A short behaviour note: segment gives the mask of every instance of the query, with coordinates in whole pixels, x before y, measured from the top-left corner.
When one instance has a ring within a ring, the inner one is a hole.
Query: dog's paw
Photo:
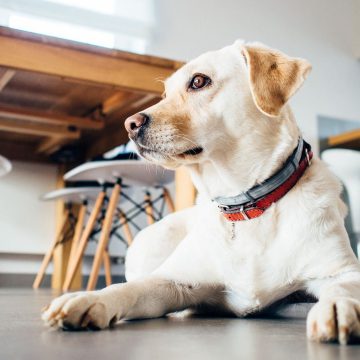
[[[337,341],[341,344],[346,344],[351,340],[360,341],[360,301],[354,299],[341,297],[333,300],[327,300],[319,301],[309,312],[307,320],[307,335],[309,339],[321,342]]]
[[[79,292],[66,294],[54,299],[48,307],[43,311],[42,318],[45,323],[50,326],[67,330],[96,329],[103,329],[109,326],[112,320],[108,313],[106,304],[102,301],[103,297],[98,291],[88,292]]]

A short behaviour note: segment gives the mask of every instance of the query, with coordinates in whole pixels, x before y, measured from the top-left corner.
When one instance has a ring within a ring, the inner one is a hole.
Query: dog
[[[317,157],[312,158],[311,146],[303,140],[288,101],[301,86],[312,68],[309,62],[300,58],[293,58],[261,44],[236,41],[233,45],[205,54],[186,64],[166,80],[163,98],[160,102],[127,119],[124,125],[142,157],[170,169],[186,166],[198,191],[197,205],[172,214],[140,232],[129,249],[126,260],[126,283],[112,285],[100,291],[68,293],[54,299],[42,316],[47,325],[67,329],[103,329],[123,319],[155,318],[186,309],[222,311],[241,317],[256,313],[294,292],[303,291],[319,299],[307,316],[307,337],[319,342],[336,341],[343,344],[360,337],[360,265],[351,249],[344,225],[346,208],[340,198],[341,186],[338,180]]]

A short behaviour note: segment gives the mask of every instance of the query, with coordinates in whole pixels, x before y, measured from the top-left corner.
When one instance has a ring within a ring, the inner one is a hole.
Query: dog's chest
[[[271,225],[263,227],[259,226],[255,229],[251,226],[241,226],[235,225],[230,233],[230,237],[226,242],[226,259],[223,263],[224,276],[227,293],[227,301],[231,308],[237,313],[242,315],[256,311],[264,307],[286,295],[297,286],[296,285],[291,274],[286,271],[287,267],[282,258],[287,251],[287,249],[282,248],[281,239],[277,239]],[[281,257],[278,256],[281,250]]]

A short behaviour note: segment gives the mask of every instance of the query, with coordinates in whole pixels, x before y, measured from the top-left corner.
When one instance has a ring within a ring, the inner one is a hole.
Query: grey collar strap
[[[299,165],[303,151],[304,147],[309,145],[300,137],[297,147],[290,156],[287,160],[284,165],[279,171],[259,185],[256,185],[250,189],[235,196],[231,197],[217,197],[213,200],[217,202],[220,207],[237,206],[246,204],[250,202],[254,202],[268,194],[277,188],[287,180],[297,169]]]

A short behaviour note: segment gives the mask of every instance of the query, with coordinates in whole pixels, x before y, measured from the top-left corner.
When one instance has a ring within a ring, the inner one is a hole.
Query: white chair
[[[9,173],[12,169],[12,165],[10,161],[4,157],[0,155],[0,177],[4,176]]]
[[[352,230],[349,234],[352,241],[352,245],[355,251],[356,250],[355,246],[359,247],[358,239],[360,232],[360,151],[344,149],[328,149],[323,152],[321,156],[324,161],[328,164],[331,169],[343,183],[347,192],[350,210],[350,217]],[[360,253],[358,248],[357,254]]]
[[[163,187],[163,196],[170,210],[174,211],[173,203],[169,194],[164,186],[173,180],[174,176],[173,172],[143,161],[133,160],[116,160],[112,161],[96,161],[82,164],[65,174],[64,179],[68,182],[77,181],[96,181],[106,189],[106,184],[113,184],[111,195],[108,202],[105,216],[102,224],[102,228],[93,263],[87,287],[87,291],[95,288],[104,252],[108,247],[115,212],[117,208],[121,194],[125,195],[122,191],[122,187]],[[81,238],[80,244],[64,281],[63,290],[66,291],[69,289],[75,273],[83,253],[94,223],[98,216],[105,197],[105,192],[100,192],[97,198],[94,206]],[[152,204],[150,194],[146,192],[145,199],[145,211],[150,224],[154,221]],[[122,224],[127,222],[126,215],[120,212]]]
[[[73,188],[67,188],[55,190],[42,195],[41,200],[46,201],[52,201],[61,200],[65,202],[65,212],[63,217],[63,221],[55,237],[43,259],[41,266],[37,274],[32,287],[35,289],[39,288],[44,276],[46,270],[53,256],[56,246],[65,241],[70,237],[72,237],[72,244],[70,252],[68,266],[70,265],[74,258],[76,250],[78,246],[84,223],[87,209],[89,203],[95,200],[99,193],[102,189],[99,187],[77,187]],[[107,265],[106,270],[107,277],[111,274],[110,269],[110,263],[109,258],[105,259],[105,254],[104,259]],[[80,205],[77,217],[77,219],[73,213],[72,208],[75,203]],[[68,228],[70,226],[70,233],[67,233]]]

